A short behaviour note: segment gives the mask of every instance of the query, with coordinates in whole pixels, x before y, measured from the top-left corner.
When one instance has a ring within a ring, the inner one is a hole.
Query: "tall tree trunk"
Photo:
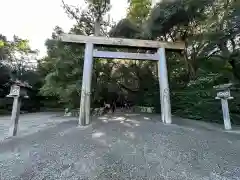
[[[100,20],[98,17],[95,22],[94,29],[94,35],[96,36],[100,36],[101,34],[100,30],[101,28]]]
[[[239,68],[237,66],[236,59],[233,58],[229,60],[229,62],[232,67],[233,74],[235,78],[239,81],[240,81],[240,77]]]
[[[185,66],[188,73],[189,79],[190,80],[195,79],[196,78],[196,74],[195,69],[192,64],[191,60],[189,60],[186,49],[184,52],[184,54]]]

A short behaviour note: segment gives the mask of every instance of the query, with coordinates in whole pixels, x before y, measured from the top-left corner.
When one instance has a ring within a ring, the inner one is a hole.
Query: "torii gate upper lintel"
[[[96,57],[115,59],[128,59],[149,60],[153,60],[158,62],[158,71],[160,90],[161,112],[162,122],[168,124],[172,124],[171,111],[168,76],[166,60],[165,49],[178,50],[183,50],[185,47],[185,43],[181,42],[166,42],[146,40],[133,39],[115,38],[102,37],[77,35],[69,34],[62,34],[59,39],[64,42],[68,42],[85,44],[84,67],[83,72],[83,76],[80,107],[79,124],[84,126],[90,124],[90,107],[91,85],[92,74],[93,62],[93,58]],[[116,52],[102,51],[94,50],[94,45],[112,46],[144,48],[158,49],[157,53],[153,54],[133,53],[120,52]]]

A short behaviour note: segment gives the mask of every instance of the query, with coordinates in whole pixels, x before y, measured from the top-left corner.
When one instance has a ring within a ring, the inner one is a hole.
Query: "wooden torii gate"
[[[62,34],[59,39],[64,42],[78,43],[85,44],[84,67],[83,72],[80,109],[79,124],[84,126],[90,124],[90,105],[91,89],[91,85],[93,62],[93,58],[99,58],[122,59],[149,60],[158,61],[158,72],[160,88],[161,114],[161,118],[164,123],[168,124],[172,124],[171,114],[171,110],[169,90],[169,86],[167,68],[165,52],[165,49],[179,50],[183,50],[185,48],[185,44],[182,42],[178,42],[176,43],[155,41],[134,39],[112,38],[104,37],[88,36],[68,34]],[[110,46],[129,47],[157,49],[157,53],[152,54],[136,53],[119,52],[101,51],[94,49],[94,45]]]

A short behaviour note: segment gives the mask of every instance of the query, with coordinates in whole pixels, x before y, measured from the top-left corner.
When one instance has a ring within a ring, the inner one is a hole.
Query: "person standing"
[[[114,113],[116,109],[116,102],[114,101],[113,100],[111,105],[112,113]]]

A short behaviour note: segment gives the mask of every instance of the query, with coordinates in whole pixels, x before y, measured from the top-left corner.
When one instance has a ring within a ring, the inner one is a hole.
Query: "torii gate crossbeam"
[[[68,34],[62,34],[59,39],[64,42],[78,43],[85,44],[84,67],[83,72],[80,109],[79,124],[84,126],[90,124],[90,107],[91,89],[91,85],[93,62],[93,58],[96,57],[115,59],[128,59],[149,60],[158,61],[158,71],[160,90],[161,112],[161,116],[162,122],[168,124],[172,124],[171,111],[170,99],[169,90],[169,86],[166,60],[165,49],[176,50],[182,50],[185,48],[185,44],[182,42],[176,42],[176,43],[156,41],[144,40],[134,39],[112,38],[105,37],[87,36]],[[102,51],[94,50],[94,45],[113,46],[128,47],[145,48],[158,49],[156,54],[152,54],[132,53],[118,52],[114,52]]]

